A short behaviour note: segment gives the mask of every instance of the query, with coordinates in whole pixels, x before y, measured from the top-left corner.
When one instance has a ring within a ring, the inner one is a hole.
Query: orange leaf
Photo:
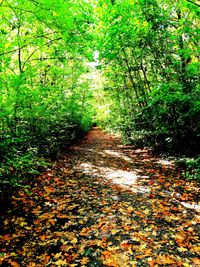
[[[196,266],[200,266],[200,259],[196,258],[193,258],[192,261],[196,264],[198,265]]]
[[[176,262],[167,255],[159,255],[156,260],[157,263],[163,265],[169,264],[173,264]]]
[[[155,265],[155,260],[154,260],[150,257],[149,259],[148,257],[148,262],[150,265],[150,267],[154,267]]]
[[[151,181],[147,183],[150,185],[154,184],[154,181]]]
[[[10,260],[8,261],[12,267],[20,267],[20,265],[15,261]]]
[[[111,257],[112,255],[112,253],[108,251],[103,251],[102,254],[104,257],[105,258],[107,259]]]
[[[43,241],[48,237],[46,235],[42,235],[41,237],[40,235],[40,239]]]
[[[84,265],[88,263],[89,262],[89,258],[87,257],[85,257],[80,260],[81,265]]]
[[[132,227],[128,225],[125,225],[123,226],[124,230],[128,231],[132,229]]]
[[[150,169],[146,172],[150,173],[154,173],[157,172],[153,169]]]
[[[8,234],[7,234],[3,236],[2,235],[2,240],[10,240],[11,238],[12,237]]]
[[[83,228],[81,232],[80,231],[80,235],[85,236],[89,235],[87,234],[92,230],[88,228]]]
[[[195,246],[190,249],[191,251],[196,253],[200,253],[200,247],[199,246]]]

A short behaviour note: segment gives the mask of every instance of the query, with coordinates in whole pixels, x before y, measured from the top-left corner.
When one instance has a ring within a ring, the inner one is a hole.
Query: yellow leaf
[[[128,225],[125,225],[123,226],[124,230],[128,231],[132,229],[132,227]]]
[[[55,259],[59,259],[62,255],[62,252],[58,253],[56,253],[54,257]]]
[[[89,258],[87,257],[85,257],[80,260],[81,265],[84,265],[88,263],[89,262]]]
[[[191,248],[190,251],[197,253],[200,253],[200,246],[195,246]]]
[[[7,219],[4,221],[4,225],[10,224],[9,223],[9,221]]]
[[[6,43],[5,46],[5,48],[8,48],[11,44],[10,43]]]
[[[72,244],[76,244],[78,242],[77,238],[73,238],[71,241]]]
[[[150,249],[145,249],[143,253],[145,253],[143,254],[149,256],[152,255],[152,250]]]
[[[130,261],[131,267],[137,267],[137,264],[136,266],[137,262],[135,261]]]
[[[10,256],[15,257],[18,255],[14,252],[12,252],[11,251]]]
[[[132,212],[135,210],[132,206],[130,206],[127,208],[127,212],[131,213]]]
[[[32,262],[31,262],[26,266],[29,267],[36,267],[36,263]]]
[[[111,232],[113,235],[114,235],[120,231],[116,229],[112,229]]]
[[[186,267],[191,267],[191,265],[187,263],[183,263],[183,266]]]
[[[59,259],[61,260],[56,261],[55,264],[55,265],[60,266],[66,266],[67,264],[66,258],[65,260]]]
[[[142,211],[147,215],[151,212],[150,211],[146,209]]]
[[[28,224],[24,221],[22,221],[22,223],[21,221],[19,225],[23,227],[24,226]]]
[[[173,264],[176,262],[174,260],[169,257],[171,256],[165,255],[159,255],[156,260],[157,263],[163,265]]]
[[[117,246],[111,246],[113,247],[109,247],[108,250],[111,251],[115,251],[116,252],[120,250],[121,249]]]
[[[180,248],[177,248],[179,252],[184,252],[188,251],[188,249],[183,247],[178,247]]]

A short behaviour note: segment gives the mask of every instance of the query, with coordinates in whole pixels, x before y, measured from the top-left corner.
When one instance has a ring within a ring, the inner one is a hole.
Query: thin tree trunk
[[[139,100],[139,95],[134,81],[131,73],[131,66],[130,68],[128,57],[124,48],[122,48],[123,53],[125,57],[124,60],[128,71],[129,77],[130,80],[136,96],[138,103],[140,107],[141,108],[142,108],[142,104]]]

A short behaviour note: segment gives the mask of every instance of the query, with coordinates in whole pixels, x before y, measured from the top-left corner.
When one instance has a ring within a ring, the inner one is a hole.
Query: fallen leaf
[[[85,257],[80,260],[81,265],[84,265],[88,263],[89,262],[89,258],[87,257]]]

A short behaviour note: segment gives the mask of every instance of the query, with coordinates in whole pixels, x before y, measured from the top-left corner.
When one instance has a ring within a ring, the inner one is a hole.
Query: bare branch
[[[6,67],[9,69],[16,75],[16,73],[14,69],[8,66]]]

